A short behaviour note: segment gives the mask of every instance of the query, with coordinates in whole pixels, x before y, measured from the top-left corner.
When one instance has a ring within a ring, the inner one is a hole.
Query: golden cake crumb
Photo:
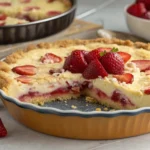
[[[101,108],[97,108],[94,110],[98,111],[101,111]]]
[[[72,109],[76,109],[78,107],[74,105],[71,106]]]
[[[94,102],[98,103],[97,102],[94,98],[87,96],[86,98],[86,102],[92,103],[96,103]]]

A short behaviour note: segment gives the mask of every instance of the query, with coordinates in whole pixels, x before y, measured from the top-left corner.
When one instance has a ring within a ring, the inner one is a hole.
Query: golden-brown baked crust
[[[37,48],[44,49],[48,49],[52,47],[56,48],[63,47],[63,48],[73,45],[85,45],[91,43],[98,43],[113,44],[122,45],[138,48],[142,48],[148,50],[150,50],[150,43],[134,42],[133,42],[129,40],[123,40],[117,39],[113,38],[115,39],[97,38],[99,39],[83,40],[64,40],[51,43],[40,43],[36,45],[29,45],[25,50],[21,50],[17,51],[10,55],[6,57],[5,62],[9,64],[11,63],[15,63],[18,59],[22,58],[26,52],[33,50]]]
[[[150,50],[150,43],[134,42],[133,42],[129,40],[123,40],[117,39],[113,38],[115,39],[98,38],[97,39],[85,40],[64,40],[51,43],[41,43],[37,44],[38,49],[39,48],[43,48],[58,47],[65,47],[63,48],[67,47],[71,45],[85,45],[91,43],[96,43],[101,42],[99,43],[114,44],[122,45],[138,48],[143,48],[149,50]],[[30,49],[31,51],[31,48],[29,45]],[[35,49],[35,46],[34,47]]]
[[[6,72],[2,71],[0,71],[0,89],[1,89],[7,93],[8,87],[11,83],[12,81],[8,76]]]
[[[6,72],[8,72],[10,71],[9,64],[17,63],[16,62],[17,60],[22,58],[23,57],[24,57],[26,52],[31,51],[37,48],[42,50],[43,49],[48,49],[52,47],[55,48],[63,47],[64,48],[70,46],[80,45],[84,45],[92,43],[99,43],[112,44],[123,45],[131,47],[140,48],[144,48],[146,50],[150,50],[150,43],[135,42],[135,43],[129,40],[111,39],[101,38],[97,38],[99,39],[85,40],[67,40],[59,41],[51,43],[40,43],[36,45],[32,45],[28,46],[25,50],[21,50],[17,51],[6,57],[7,58],[3,61],[5,62],[0,62],[0,87],[1,89],[5,89],[6,92],[8,90],[6,90],[8,86],[11,82],[11,79],[8,78],[8,76],[6,76]]]

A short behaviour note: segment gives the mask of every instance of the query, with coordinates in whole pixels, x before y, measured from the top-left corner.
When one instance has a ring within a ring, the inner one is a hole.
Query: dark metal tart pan
[[[54,17],[49,18],[32,22],[31,22],[24,24],[15,25],[3,26],[0,27],[0,44],[9,44],[21,42],[29,41],[45,37],[59,32],[63,30],[69,26],[72,22],[74,18],[76,9],[76,0],[70,0],[72,4],[72,5],[71,9],[66,12]]]

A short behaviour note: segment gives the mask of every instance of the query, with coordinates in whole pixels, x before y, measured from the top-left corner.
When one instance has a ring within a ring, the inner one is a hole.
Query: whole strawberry
[[[87,67],[87,63],[84,57],[85,53],[83,50],[76,50],[72,52],[70,56],[67,57],[63,67],[65,70],[68,70],[73,73],[82,73],[85,69]]]
[[[108,74],[98,59],[94,59],[96,60],[91,61],[87,67],[84,71],[83,74],[82,74],[85,79],[94,79],[100,76],[104,78],[106,76],[108,76]]]
[[[150,0],[136,0],[136,3],[144,3],[148,11],[149,9],[150,11]]]
[[[5,128],[3,123],[1,119],[0,120],[0,137],[5,137],[7,135],[7,131],[6,128]]]
[[[111,48],[98,48],[96,49],[95,49],[85,55],[85,58],[88,63],[89,63],[93,60],[96,59],[100,59],[100,52],[104,52],[104,51],[108,52],[111,51]]]
[[[136,3],[138,4],[134,4],[129,7],[127,11],[129,12],[127,13],[131,13],[130,14],[135,16],[138,17],[142,17],[147,11],[144,3]]]
[[[109,52],[105,54],[100,58],[100,61],[103,66],[108,73],[113,74],[123,74],[124,70],[124,61],[120,55],[118,53],[114,52]]]

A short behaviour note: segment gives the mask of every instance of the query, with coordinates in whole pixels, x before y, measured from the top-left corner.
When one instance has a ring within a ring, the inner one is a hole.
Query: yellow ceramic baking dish
[[[39,132],[56,136],[68,138],[83,139],[112,139],[129,137],[147,133],[150,132],[150,108],[148,107],[138,109],[134,110],[127,110],[105,111],[91,111],[71,110],[73,109],[67,110],[61,109],[52,107],[52,106],[48,107],[44,106],[44,107],[31,104],[27,103],[23,103],[18,100],[7,96],[1,89],[0,92],[1,98],[9,113],[18,121],[28,127]]]

